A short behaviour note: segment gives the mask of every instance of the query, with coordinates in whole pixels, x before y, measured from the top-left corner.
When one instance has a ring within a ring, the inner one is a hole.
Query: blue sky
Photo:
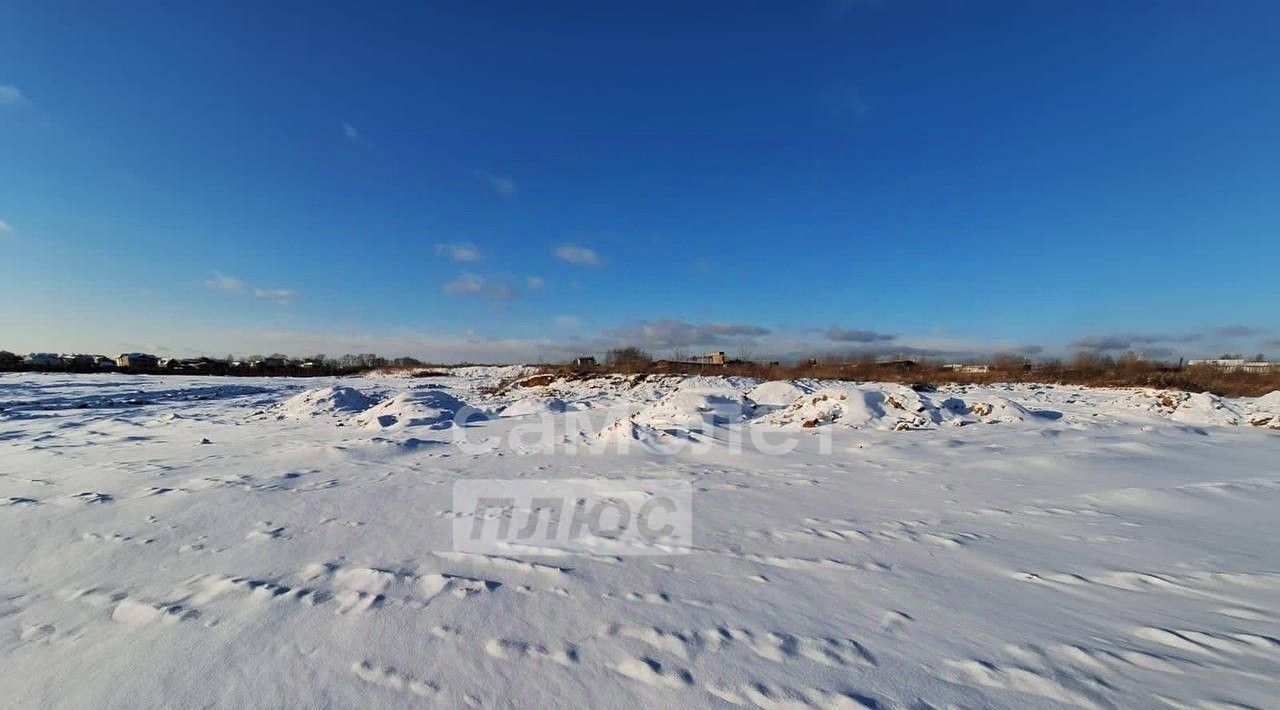
[[[0,347],[13,350],[154,351],[193,354],[368,351],[454,361],[555,358],[621,344],[776,355],[843,350],[956,353],[1014,349],[1057,355],[1085,348],[1212,356],[1222,349],[1280,356],[1280,51],[1280,6],[1272,2],[882,2],[802,3],[119,3],[9,2],[0,9]]]

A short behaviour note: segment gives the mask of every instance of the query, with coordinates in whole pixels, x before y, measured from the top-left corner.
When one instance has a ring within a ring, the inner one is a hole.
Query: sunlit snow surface
[[[375,377],[332,380],[0,375],[0,707],[479,707],[1277,707],[1280,679],[1280,430],[1280,394],[1256,400],[1124,390],[992,385],[917,393],[897,385],[666,378],[565,381],[488,395],[489,387],[520,374],[519,368],[470,368],[442,378]],[[464,555],[451,552],[451,483],[462,478],[596,478],[678,478],[694,485],[693,553],[666,557],[550,557]],[[799,442],[788,455],[734,450],[728,434],[737,427]],[[681,437],[708,407],[717,410],[697,446],[666,456],[648,445]],[[472,411],[467,437],[504,442],[486,453],[465,454],[449,421],[462,407]],[[507,437],[512,428],[550,420],[557,435],[542,442]],[[632,443],[626,453],[578,446],[621,441]]]

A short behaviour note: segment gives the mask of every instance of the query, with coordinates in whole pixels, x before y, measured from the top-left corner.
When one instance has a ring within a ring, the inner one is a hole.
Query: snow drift
[[[518,417],[536,415],[545,415],[562,413],[568,410],[568,405],[561,399],[555,397],[535,396],[518,400],[501,410],[499,417]]]
[[[687,389],[682,388],[663,397],[639,411],[632,419],[638,424],[656,429],[677,429],[691,431],[703,431],[710,427],[741,423],[751,416],[754,411],[754,403],[738,392],[727,389]]]
[[[306,390],[291,397],[277,405],[275,412],[282,417],[301,419],[322,416],[346,415],[361,412],[370,407],[374,400],[360,391],[351,387],[337,385]]]
[[[758,385],[749,390],[746,396],[757,404],[772,407],[784,407],[790,405],[809,391],[790,381],[770,381]]]
[[[425,427],[431,429],[444,429],[464,421],[476,421],[486,419],[485,415],[443,389],[424,388],[405,392],[371,408],[359,415],[356,420],[360,425],[374,429],[400,429],[408,427]]]
[[[1242,411],[1236,406],[1217,396],[1209,393],[1192,393],[1177,391],[1149,390],[1137,390],[1124,401],[1125,405],[1131,408],[1171,419],[1180,423],[1198,426],[1233,426],[1241,424],[1246,418]],[[1258,402],[1262,402],[1266,398],[1259,398]]]

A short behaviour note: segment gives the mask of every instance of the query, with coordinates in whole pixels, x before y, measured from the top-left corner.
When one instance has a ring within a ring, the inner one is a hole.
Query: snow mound
[[[983,400],[966,403],[969,414],[986,423],[1018,423],[1032,420],[1036,415],[1031,411],[1019,404],[1009,399],[997,396],[987,396]]]
[[[1245,418],[1241,412],[1218,396],[1208,393],[1195,393],[1186,395],[1181,404],[1169,415],[1172,420],[1187,424],[1217,426],[1238,426]]]
[[[656,429],[674,428],[695,431],[702,431],[710,427],[743,422],[754,412],[754,403],[738,392],[726,389],[703,390],[699,389],[678,389],[643,408],[631,418],[638,424]]]
[[[301,419],[320,416],[331,416],[358,413],[367,409],[373,404],[374,400],[359,390],[349,387],[337,385],[306,390],[291,397],[277,405],[277,413],[283,417]]]
[[[604,443],[613,442],[627,442],[634,441],[649,444],[658,436],[658,432],[649,427],[639,424],[633,418],[622,418],[616,420],[596,435],[597,440]]]
[[[784,407],[790,405],[809,391],[798,386],[794,383],[789,381],[770,381],[758,385],[747,392],[747,397],[757,404],[774,407]]]
[[[1130,408],[1163,416],[1170,416],[1179,408],[1188,397],[1188,393],[1172,391],[1138,390],[1121,401],[1123,405]]]
[[[799,426],[803,428],[812,428],[826,424],[837,424],[853,428],[867,428],[903,430],[927,427],[941,420],[936,408],[927,400],[906,386],[888,384],[874,387],[828,387],[800,397],[787,406],[765,417],[763,421],[776,426]]]
[[[833,423],[842,417],[845,411],[845,404],[849,398],[849,392],[834,388],[824,388],[817,391],[800,397],[784,408],[767,416],[764,421],[777,426],[797,425],[806,428],[812,428],[825,424]]]
[[[880,393],[883,398],[882,408],[885,416],[898,419],[892,426],[897,429],[920,428],[940,423],[946,418],[932,400],[908,386],[899,384],[886,384],[880,386]]]
[[[841,423],[856,427],[868,427],[901,431],[926,428],[939,423],[943,418],[937,407],[928,399],[906,385],[886,383],[869,389],[858,388],[858,396],[850,397],[850,403],[841,419]]]
[[[754,378],[735,376],[720,376],[690,375],[688,376],[678,376],[678,389],[694,391],[716,391],[729,390],[739,392],[745,391],[759,384],[758,380]]]
[[[564,379],[552,374],[547,374],[535,374],[522,377],[513,381],[508,385],[508,389],[546,388],[551,386],[556,383],[563,383]]]
[[[1280,389],[1253,400],[1253,411],[1248,420],[1250,425],[1280,430]]]
[[[1280,414],[1275,414],[1267,412],[1259,412],[1250,416],[1248,422],[1253,426],[1260,427],[1264,427],[1269,429],[1280,430]]]
[[[356,418],[357,423],[372,429],[398,429],[408,427],[426,427],[432,429],[444,429],[453,426],[455,419],[460,423],[464,420],[473,421],[486,419],[484,415],[453,395],[441,389],[425,388],[408,391],[367,410]]]
[[[1255,407],[1260,411],[1265,411],[1280,412],[1280,390],[1276,390],[1266,395],[1259,397],[1254,400]]]
[[[498,416],[505,417],[515,417],[561,413],[568,411],[568,406],[561,398],[537,396],[522,399],[516,401],[502,410]]]
[[[939,402],[905,385],[884,384],[871,386],[828,387],[801,396],[788,405],[764,417],[762,421],[777,426],[797,426],[811,428],[827,424],[837,424],[848,427],[901,431],[931,428],[945,423],[960,425],[979,422],[994,423],[1011,423],[1032,421],[1041,416],[1011,400],[995,395],[984,396],[981,400],[967,401],[958,397],[949,397]]]
[[[476,380],[483,382],[496,382],[506,379],[520,377],[535,371],[533,367],[525,365],[501,365],[499,366],[461,366],[444,368],[450,375],[462,379]]]
[[[1125,400],[1125,404],[1130,407],[1165,417],[1180,423],[1201,426],[1234,426],[1259,417],[1247,417],[1236,406],[1217,396],[1210,393],[1192,393],[1176,391],[1161,391],[1139,390]],[[1263,397],[1255,401],[1255,406],[1267,398]]]

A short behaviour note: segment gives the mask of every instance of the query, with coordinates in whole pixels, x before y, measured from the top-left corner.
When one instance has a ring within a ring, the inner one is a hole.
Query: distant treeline
[[[997,353],[979,364],[957,365],[930,358],[886,358],[827,354],[792,363],[754,361],[743,357],[726,359],[724,364],[697,363],[675,356],[670,359],[656,358],[642,349],[630,347],[610,351],[601,363],[583,357],[578,364],[540,364],[540,373],[579,377],[601,374],[687,374],[752,377],[764,380],[799,379],[803,378],[898,382],[923,387],[939,384],[986,384],[1010,382],[1111,387],[1144,387],[1213,393],[1224,396],[1260,396],[1280,389],[1280,366],[1261,372],[1228,371],[1209,365],[1187,365],[1147,359],[1132,353],[1114,357],[1083,351],[1068,360],[1046,359],[1033,362],[1022,355]],[[283,355],[213,358],[156,358],[154,364],[120,366],[116,360],[91,356],[53,356],[53,361],[32,362],[8,351],[0,351],[0,372],[59,372],[82,373],[107,372],[225,376],[353,376],[373,371],[402,371],[425,377],[443,374],[442,370],[463,365],[432,364],[412,357],[386,358],[375,354],[319,355],[299,359]]]
[[[829,354],[790,364],[731,359],[722,365],[703,364],[674,359],[659,359],[636,347],[609,351],[603,363],[587,366],[543,365],[543,373],[581,376],[604,373],[629,374],[688,374],[754,377],[765,381],[804,378],[899,382],[926,388],[936,384],[985,384],[1010,382],[1111,387],[1144,387],[1213,393],[1223,396],[1260,396],[1280,389],[1280,368],[1273,367],[1269,372],[1234,372],[1207,365],[1188,365],[1150,360],[1130,352],[1117,358],[1084,351],[1067,360],[1049,359],[1034,362],[1022,355],[997,353],[980,364],[959,366],[931,358],[906,358],[890,359]]]

